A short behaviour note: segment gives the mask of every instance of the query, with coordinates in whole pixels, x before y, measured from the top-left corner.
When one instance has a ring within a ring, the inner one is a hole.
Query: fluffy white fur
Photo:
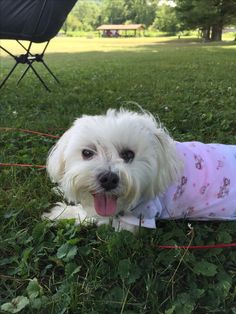
[[[117,199],[117,208],[116,213],[128,211],[140,201],[150,199],[162,192],[173,182],[177,179],[181,171],[182,164],[176,152],[174,142],[167,132],[155,119],[151,114],[146,112],[138,113],[121,109],[117,111],[110,108],[105,115],[95,116],[89,116],[85,115],[77,119],[69,130],[65,132],[50,152],[47,162],[47,170],[52,181],[58,184],[68,202],[82,205],[64,208],[61,204],[45,216],[51,219],[73,217],[79,222],[92,217],[101,223],[109,222],[109,217],[99,217],[94,208],[93,193],[106,193]],[[119,178],[119,183],[117,187],[107,192],[102,188],[98,178],[100,174],[108,171],[117,174]],[[126,163],[121,156],[121,152],[125,149],[133,151],[135,155],[132,161]],[[81,153],[87,149],[94,152],[94,157],[85,160]]]

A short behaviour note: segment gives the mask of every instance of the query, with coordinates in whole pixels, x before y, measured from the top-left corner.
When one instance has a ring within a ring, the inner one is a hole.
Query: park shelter
[[[133,31],[133,36],[139,36],[143,35],[145,28],[146,27],[142,24],[126,24],[128,25],[120,24],[105,24],[100,26],[96,29],[99,31],[101,31],[102,36],[109,37],[118,37],[116,36],[118,33],[118,36],[131,36],[131,35]]]

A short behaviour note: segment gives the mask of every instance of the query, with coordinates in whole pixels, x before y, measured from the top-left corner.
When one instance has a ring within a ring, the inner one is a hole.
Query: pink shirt
[[[205,144],[198,142],[186,142],[182,143],[176,143],[177,151],[183,157],[185,165],[181,179],[175,184],[168,188],[162,198],[163,210],[161,213],[161,218],[185,218],[203,220],[221,219],[232,220],[236,219],[236,146],[232,145],[214,144]]]
[[[135,218],[142,216],[142,220],[141,225],[152,228],[156,227],[154,223],[156,218],[163,219],[174,219],[185,218],[191,220],[236,220],[236,145],[210,144],[205,144],[198,142],[176,142],[177,151],[184,161],[184,169],[181,177],[179,181],[169,187],[164,194],[156,197],[148,202],[139,204],[135,209],[131,210],[132,217]],[[131,219],[129,214],[127,218],[130,222],[129,223],[137,225],[137,221]]]

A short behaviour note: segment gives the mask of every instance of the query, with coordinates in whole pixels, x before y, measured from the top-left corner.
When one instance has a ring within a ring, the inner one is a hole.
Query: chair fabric
[[[47,85],[33,65],[36,62],[40,62],[55,80],[59,83],[59,81],[52,71],[44,61],[44,55],[50,40],[57,34],[77,0],[0,0],[0,39],[7,39],[16,40],[21,47],[23,48],[25,53],[18,56],[9,51],[0,44],[0,48],[13,58],[15,60],[15,64],[0,84],[0,89],[3,87],[19,64],[25,64],[27,67],[19,79],[17,85],[19,84],[28,72],[30,68],[48,92],[50,90]],[[32,53],[32,43],[44,43],[46,44],[41,54],[36,54]],[[21,40],[25,40],[29,42],[27,47],[20,42]]]
[[[0,0],[0,39],[7,39],[26,40],[38,43],[48,41],[56,35],[62,26],[67,16],[73,7],[77,0],[6,0]]]

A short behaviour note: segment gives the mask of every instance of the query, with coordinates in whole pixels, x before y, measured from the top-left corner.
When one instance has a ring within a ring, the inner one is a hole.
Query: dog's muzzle
[[[107,171],[100,173],[97,177],[98,182],[103,190],[103,192],[96,193],[92,193],[94,200],[94,207],[98,215],[103,216],[112,216],[116,214],[117,208],[117,196],[113,195],[108,192],[111,192],[117,188],[120,180],[118,175],[115,173],[111,171]]]
[[[107,172],[100,173],[98,176],[98,180],[101,186],[104,190],[108,192],[109,191],[113,190],[118,187],[119,182],[119,178],[117,174],[113,172],[109,171],[105,171]]]

